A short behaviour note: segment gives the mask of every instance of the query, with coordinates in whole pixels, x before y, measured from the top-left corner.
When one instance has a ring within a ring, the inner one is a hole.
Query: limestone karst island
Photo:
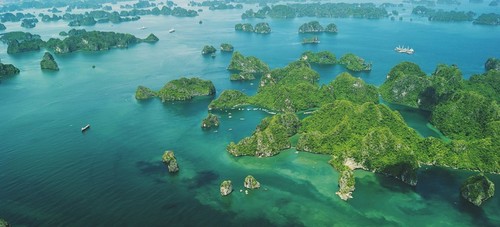
[[[399,0],[393,1],[291,0],[4,0],[0,2],[0,136],[0,227],[17,226],[386,226],[500,226],[500,106],[500,0]]]

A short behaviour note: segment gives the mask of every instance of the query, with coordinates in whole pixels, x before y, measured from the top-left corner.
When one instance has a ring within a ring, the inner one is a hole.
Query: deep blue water
[[[270,36],[234,32],[234,24],[241,22],[239,10],[213,12],[206,10],[197,18],[178,18],[162,16],[145,16],[139,21],[115,25],[101,24],[85,29],[124,32],[145,38],[151,31],[161,39],[157,44],[141,44],[127,48],[95,53],[81,52],[55,56],[61,70],[57,72],[40,71],[39,64],[44,51],[7,56],[5,45],[0,45],[0,57],[3,63],[12,63],[21,69],[21,73],[13,78],[3,79],[0,85],[0,216],[17,226],[157,226],[284,225],[288,226],[379,225],[500,226],[500,198],[494,197],[479,208],[473,207],[461,200],[458,192],[459,184],[473,172],[426,167],[419,172],[419,185],[410,187],[390,178],[367,172],[357,171],[355,198],[345,203],[336,196],[338,174],[328,163],[329,157],[288,150],[272,158],[233,157],[225,151],[226,145],[250,135],[260,120],[268,114],[257,111],[231,111],[233,118],[228,118],[229,113],[220,112],[222,122],[217,132],[200,130],[200,123],[207,113],[207,106],[212,98],[201,98],[186,102],[162,103],[157,100],[138,102],[134,99],[135,88],[140,84],[157,90],[170,80],[185,76],[196,76],[213,81],[219,94],[226,89],[239,89],[251,94],[255,93],[258,82],[231,82],[226,68],[232,55],[218,53],[215,59],[201,56],[201,48],[207,44],[217,46],[227,41],[244,55],[253,55],[263,60],[273,68],[282,67],[299,58],[302,52],[329,50],[338,56],[352,52],[373,63],[373,70],[368,73],[353,73],[369,83],[380,86],[391,68],[399,62],[410,61],[417,63],[429,74],[441,63],[458,65],[465,78],[483,72],[485,59],[500,54],[500,27],[475,26],[470,23],[432,23],[420,18],[406,19],[402,21],[345,19],[318,19],[324,25],[335,21],[340,31],[335,35],[320,35],[321,44],[315,46],[301,45],[302,36],[297,33],[298,26],[315,18],[300,18],[288,20],[249,20],[253,24],[266,21],[273,27]],[[61,31],[70,29],[63,23],[40,23],[33,29],[21,29],[18,24],[6,23],[8,31],[21,30],[39,34],[45,39],[56,36]],[[406,121],[424,136],[440,136],[428,127],[426,115],[407,108],[395,108],[400,110]],[[181,169],[178,175],[170,175],[160,161],[164,150],[174,150]],[[253,174],[264,187],[246,195],[242,192],[244,176]],[[340,66],[315,68],[321,75],[321,83],[327,83],[345,69]],[[231,196],[221,197],[218,191],[220,182],[225,179],[232,179],[235,190]],[[399,45],[409,45],[416,50],[414,55],[397,54],[392,50]],[[83,135],[79,129],[88,122],[93,126]],[[500,186],[500,176],[489,175],[496,184]],[[167,33],[170,28],[176,28],[176,33]]]

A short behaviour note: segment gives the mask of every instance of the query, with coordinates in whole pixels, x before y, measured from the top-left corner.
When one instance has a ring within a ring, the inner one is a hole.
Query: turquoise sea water
[[[214,81],[218,94],[225,89],[238,89],[250,94],[255,93],[258,82],[230,82],[226,68],[232,55],[217,53],[216,59],[200,56],[202,46],[209,44],[217,47],[224,42],[232,43],[243,55],[253,55],[267,62],[272,68],[281,67],[296,59],[306,50],[330,50],[339,57],[345,53],[352,52],[373,63],[373,70],[368,73],[353,73],[369,83],[380,85],[391,68],[401,61],[414,61],[430,74],[439,63],[458,64],[466,78],[476,73],[483,73],[485,59],[500,54],[500,27],[473,26],[469,23],[432,23],[420,18],[405,21],[342,19],[318,19],[323,25],[334,21],[340,30],[338,35],[320,35],[321,45],[305,47],[299,43],[304,36],[297,34],[298,26],[314,18],[299,18],[291,20],[250,20],[253,24],[263,21],[269,22],[273,30],[269,36],[234,32],[234,24],[240,23],[241,10],[211,12],[206,10],[198,18],[179,18],[159,16],[145,16],[139,21],[115,25],[101,24],[85,29],[131,33],[139,37],[145,37],[152,32],[161,39],[157,44],[141,44],[128,48],[96,53],[82,52],[55,56],[61,70],[57,72],[42,72],[38,66],[44,51],[7,56],[5,45],[0,45],[0,57],[3,63],[12,63],[21,69],[21,74],[0,82],[0,215],[15,226],[204,226],[238,225],[285,226],[399,226],[500,226],[500,198],[496,196],[477,209],[460,199],[458,187],[472,172],[430,167],[423,167],[419,173],[418,186],[411,187],[391,178],[363,171],[356,171],[356,190],[351,201],[345,202],[336,197],[338,173],[327,163],[330,157],[288,150],[272,158],[233,157],[224,150],[227,144],[249,135],[266,113],[251,110],[237,111],[219,113],[222,120],[218,131],[201,131],[200,123],[207,113],[207,106],[212,98],[201,98],[186,102],[162,103],[157,100],[138,102],[133,97],[138,84],[159,90],[167,81],[184,76],[196,76]],[[424,136],[440,136],[428,126],[426,115],[407,108],[393,107],[401,111],[407,122]],[[64,23],[40,23],[30,31],[7,22],[8,31],[21,30],[39,34],[45,39],[56,36],[60,31],[69,30]],[[180,174],[170,175],[159,160],[166,149],[174,150],[180,166]],[[339,66],[314,68],[321,74],[321,83],[327,83],[345,69]],[[250,173],[262,183],[262,188],[246,194],[241,192],[244,177]],[[226,179],[232,180],[235,191],[228,197],[219,196],[219,183]],[[417,51],[414,55],[399,55],[392,50],[399,45],[409,45]],[[79,129],[88,123],[93,126],[83,135]],[[489,175],[496,184],[500,186],[500,176]],[[167,33],[170,28],[176,28],[176,33]]]

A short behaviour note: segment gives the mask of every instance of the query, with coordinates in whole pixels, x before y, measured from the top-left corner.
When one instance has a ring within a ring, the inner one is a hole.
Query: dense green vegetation
[[[416,132],[407,126],[399,113],[391,110],[385,105],[367,103],[360,105],[347,101],[337,101],[323,106],[311,116],[303,120],[299,133],[300,137],[297,145],[297,149],[311,152],[329,154],[333,155],[333,162],[344,162],[349,158],[369,170],[384,173],[398,178],[409,184],[416,184],[416,171],[418,164],[415,153],[420,138]]]
[[[321,86],[317,83],[319,79],[319,74],[312,69],[307,61],[302,60],[294,62],[283,68],[275,69],[265,74],[261,77],[259,89],[256,95],[250,97],[238,91],[229,90],[222,93],[218,99],[212,101],[208,108],[213,109],[224,109],[233,108],[240,105],[255,105],[272,111],[285,112],[295,112],[319,107],[324,104],[332,102],[336,99],[341,99],[350,100],[357,103],[372,102],[378,102],[378,93],[374,86],[365,84],[361,79],[355,78],[346,72],[342,74],[329,84]]]
[[[4,24],[0,23],[0,31],[6,30],[6,26]]]
[[[236,51],[235,51],[232,56],[231,60],[227,69],[231,71],[239,72],[252,73],[265,73],[269,71],[269,66],[258,58],[251,56],[246,57],[241,54],[240,52]]]
[[[209,55],[215,53],[217,51],[216,48],[210,45],[205,45],[202,51],[201,50],[202,55]]]
[[[416,108],[423,104],[422,100],[426,101],[426,92],[432,82],[420,68],[418,65],[410,62],[402,62],[392,68],[388,74],[385,82],[380,86],[379,91],[383,98],[388,102],[402,104]]]
[[[256,78],[254,74],[253,73],[241,72],[242,73],[235,74],[231,74],[230,79],[232,81],[238,81],[251,80],[255,80]]]
[[[219,97],[211,102],[208,106],[209,110],[216,109],[222,110],[223,109],[230,109],[238,106],[241,105],[249,104],[249,97],[243,93],[239,91],[235,90],[226,90],[221,93]]]
[[[253,28],[252,24],[248,23],[239,23],[235,25],[235,30],[237,31],[250,32],[254,32],[254,28]]]
[[[492,13],[488,13],[490,14],[482,14],[472,22],[475,24],[488,25],[500,25],[500,14]]]
[[[325,32],[330,33],[337,33],[338,31],[336,24],[332,23],[328,24],[325,28]]]
[[[173,151],[165,151],[163,155],[162,156],[162,161],[167,167],[169,172],[172,173],[178,172],[179,170],[178,164]]]
[[[352,71],[370,71],[372,66],[372,64],[371,63],[367,63],[364,59],[351,53],[347,53],[340,58],[338,62],[339,64],[343,65],[348,69]]]
[[[387,17],[388,15],[387,11],[382,7],[378,7],[372,3],[322,3],[324,4],[318,3],[294,3],[296,4],[278,5],[273,5],[272,7],[266,6],[260,9],[256,12],[251,9],[242,14],[242,19],[251,18],[264,18],[268,17],[275,18],[283,18],[308,17],[346,18],[349,17],[359,18],[376,19]]]
[[[236,144],[232,142],[227,146],[227,149],[232,155],[237,156],[247,155],[251,156],[266,157],[272,156],[277,154],[283,150],[291,147],[291,144],[288,138],[295,134],[300,124],[298,117],[292,113],[286,113],[284,114],[280,114],[270,117],[264,118],[250,137],[246,137]]]
[[[57,63],[53,57],[49,52],[45,52],[45,53],[40,63],[41,69],[44,69],[58,71],[59,69]]]
[[[261,23],[257,23],[254,28],[254,32],[260,34],[267,34],[271,33],[271,29],[268,23],[264,22],[259,22]]]
[[[335,100],[348,100],[354,103],[361,104],[368,102],[377,104],[379,101],[378,92],[376,87],[372,85],[367,84],[360,78],[354,77],[348,73],[345,72],[338,75],[333,81],[328,84],[323,86],[322,89],[323,92],[329,94],[328,96],[332,95]]]
[[[21,71],[13,65],[11,64],[6,64],[0,63],[0,78],[7,76],[18,74]]]
[[[460,189],[461,194],[463,198],[477,206],[479,206],[485,201],[490,198],[494,195],[495,188],[493,182],[488,179],[487,177],[482,174],[469,177],[462,185]]]
[[[244,182],[244,187],[250,189],[255,189],[260,188],[260,183],[251,175],[247,175],[249,176],[245,177]]]
[[[336,58],[334,54],[328,51],[323,51],[315,53],[311,51],[307,51],[302,54],[301,59],[313,64],[328,65],[332,65],[336,64]]]
[[[253,24],[247,23],[239,23],[235,25],[235,30],[238,31],[249,32],[253,32],[259,34],[269,34],[271,31],[271,29],[268,23],[264,22],[260,22],[255,25],[255,27],[251,25]]]
[[[112,32],[90,31],[88,32],[84,29],[79,30],[73,29],[68,32],[68,37],[62,40],[56,38],[52,38],[47,41],[46,46],[47,48],[52,50],[56,53],[68,53],[81,50],[86,51],[95,51],[108,50],[112,48],[126,48],[130,45],[138,43],[145,41],[150,42],[154,42],[155,39],[150,36],[144,40],[136,37],[130,34],[118,33]]]
[[[95,51],[108,50],[112,48],[126,48],[130,45],[142,42],[148,42],[153,43],[159,40],[154,34],[150,34],[146,39],[141,39],[129,34],[111,32],[91,31],[73,29],[66,33],[68,35],[65,39],[51,38],[46,42],[42,40],[39,35],[34,35],[27,32],[11,32],[3,34],[0,40],[8,44],[7,53],[12,54],[24,52],[35,51],[45,48],[53,51],[58,54],[64,53],[68,53],[81,50],[86,51]]]
[[[157,93],[150,89],[146,87],[142,86],[138,86],[138,87],[135,94],[135,98],[138,100],[144,100],[152,98],[157,96]]]
[[[456,66],[438,65],[434,73],[430,76],[426,76],[417,65],[409,62],[403,62],[394,67],[390,72],[387,79],[380,88],[380,92],[383,98],[388,101],[413,107],[431,111],[431,122],[447,136],[454,139],[477,139],[486,139],[493,136],[489,134],[487,129],[491,123],[500,120],[500,110],[497,104],[500,96],[500,91],[498,84],[500,84],[500,72],[496,70],[491,70],[481,75],[474,75],[468,81],[463,80],[461,72]]]
[[[500,59],[494,58],[491,58],[487,59],[487,60],[485,64],[485,69],[486,71],[494,69],[492,70],[500,70]]]
[[[412,10],[412,14],[423,16],[427,17],[429,21],[453,22],[472,21],[474,20],[475,13],[471,12],[472,11],[466,12],[462,11],[456,12],[458,11],[450,11],[436,10],[422,6],[417,6]]]
[[[320,24],[318,21],[313,21],[302,24],[299,28],[299,33],[320,33],[325,31],[325,29]]]
[[[163,102],[170,101],[178,101],[187,100],[191,99],[196,96],[207,96],[215,94],[215,88],[212,82],[207,80],[203,80],[198,78],[186,78],[182,77],[182,78],[170,81],[163,88],[157,92],[155,92],[143,86],[139,86],[136,91],[135,99],[147,99],[153,97],[159,97]]]
[[[230,4],[223,1],[219,1],[215,0],[213,1],[206,1],[200,2],[190,1],[189,5],[193,6],[197,6],[199,7],[204,6],[209,7],[209,10],[217,10],[236,9],[242,9],[244,5],[240,4]]]
[[[214,127],[218,127],[220,123],[219,122],[219,118],[215,115],[211,113],[209,113],[207,117],[204,119],[202,121],[201,127],[204,129],[208,129]]]
[[[324,32],[331,33],[337,33],[337,26],[333,23],[328,24],[325,29],[318,21],[313,21],[302,24],[299,28],[299,33],[320,33]]]
[[[221,51],[224,52],[232,52],[234,51],[234,47],[230,44],[226,43],[222,43],[220,46]]]

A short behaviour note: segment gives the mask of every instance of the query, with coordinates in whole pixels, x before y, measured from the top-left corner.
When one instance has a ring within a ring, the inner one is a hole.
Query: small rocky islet
[[[59,69],[58,65],[53,56],[49,52],[45,52],[45,53],[40,63],[41,69],[51,70],[56,71],[60,70]]]
[[[167,167],[169,172],[171,173],[175,173],[179,171],[179,167],[173,151],[168,150],[170,151],[165,151],[163,155],[162,156],[162,161]]]
[[[216,91],[215,87],[211,81],[198,78],[188,78],[182,77],[182,78],[171,81],[165,84],[163,88],[156,92],[146,87],[142,86],[138,86],[134,97],[138,100],[144,100],[156,97],[160,98],[162,102],[173,101],[180,101],[189,100],[197,96],[209,96],[214,95]]]
[[[460,189],[460,193],[462,197],[474,205],[479,206],[484,202],[490,198],[494,196],[495,187],[492,181],[487,177],[483,174],[480,174],[469,177],[466,180],[462,185]]]

